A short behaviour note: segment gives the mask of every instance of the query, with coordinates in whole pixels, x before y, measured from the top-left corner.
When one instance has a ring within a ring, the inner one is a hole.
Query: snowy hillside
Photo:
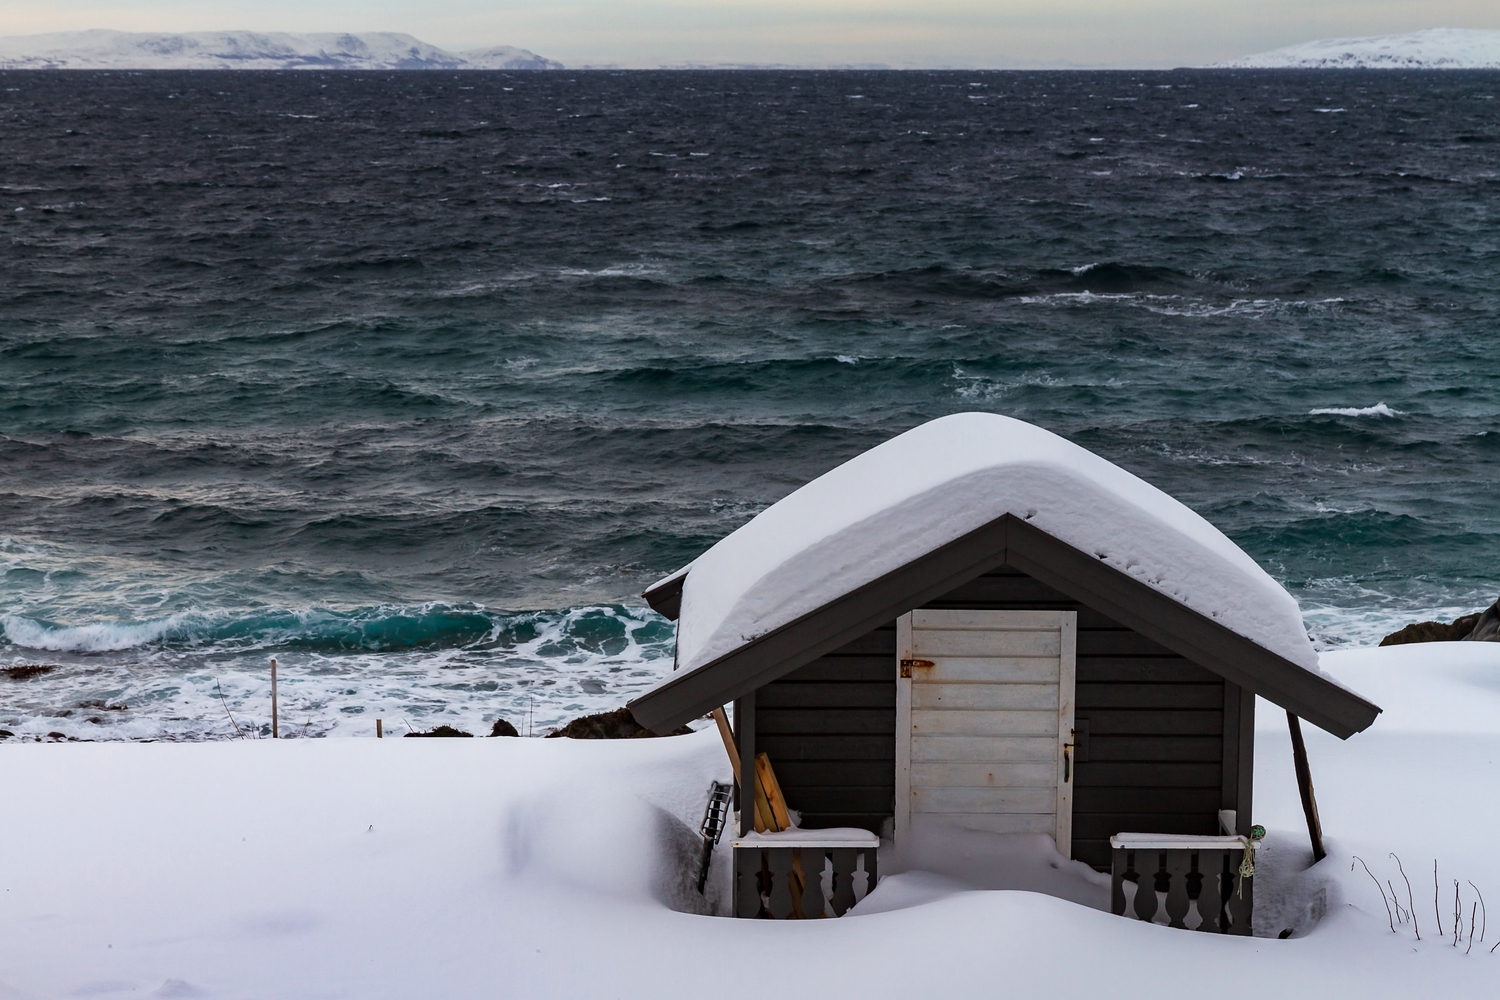
[[[1216,65],[1234,68],[1314,68],[1337,69],[1363,68],[1418,69],[1500,69],[1500,31],[1438,28],[1398,35],[1317,40],[1244,57]]]
[[[458,54],[465,64],[464,68],[475,69],[563,69],[562,64],[539,56],[527,50],[509,46],[500,46],[478,50],[467,50]]]
[[[362,70],[415,69],[554,69],[562,66],[523,49],[506,46],[456,54],[399,33],[335,34],[300,34],[233,31],[160,34],[94,30],[0,38],[0,69],[339,69]]]

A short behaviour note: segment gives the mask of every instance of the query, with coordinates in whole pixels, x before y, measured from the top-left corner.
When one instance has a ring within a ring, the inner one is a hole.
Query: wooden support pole
[[[756,772],[755,765],[755,691],[735,701],[735,725],[740,763],[738,770],[739,774],[740,835],[744,837],[756,829],[757,808],[754,781]]]
[[[1314,793],[1306,749],[1298,717],[1288,709],[1287,715],[1292,745],[1295,771],[1303,808],[1308,826],[1315,864],[1326,857],[1323,841],[1321,825]]]
[[[273,657],[270,662],[271,672],[272,721],[272,738],[279,738],[278,701],[277,680],[277,660]]]
[[[742,785],[742,763],[735,737],[723,708],[721,707],[711,713],[716,723],[730,760],[736,786]],[[773,831],[785,828],[785,824],[777,827],[772,819],[772,807],[765,790],[766,783],[762,780],[757,783],[754,794],[756,811],[754,828],[758,832]],[[761,764],[765,754],[759,754],[756,758],[755,774],[760,778]],[[769,761],[765,765],[769,769]]]
[[[731,727],[722,705],[711,713],[723,741],[731,763],[735,784],[740,783],[741,763],[739,753]]]
[[[378,718],[376,719],[376,732],[377,738],[383,738],[383,720]]]

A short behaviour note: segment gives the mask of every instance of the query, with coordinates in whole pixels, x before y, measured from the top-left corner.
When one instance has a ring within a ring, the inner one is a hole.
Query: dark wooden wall
[[[789,806],[802,812],[802,826],[813,828],[845,826],[862,827],[878,833],[882,822],[894,813],[896,633],[894,621],[756,691],[756,751],[768,753]]]
[[[926,605],[939,608],[1076,610],[1079,614],[1076,709],[1079,743],[1074,795],[1073,856],[1103,870],[1109,866],[1108,837],[1122,831],[1211,835],[1218,832],[1218,809],[1239,808],[1241,828],[1248,829],[1253,740],[1253,699],[1212,673],[1022,573],[1001,567]],[[803,811],[805,827],[858,826],[876,830],[894,808],[895,637],[894,622],[760,690],[756,696],[756,749],[769,753],[790,806]]]

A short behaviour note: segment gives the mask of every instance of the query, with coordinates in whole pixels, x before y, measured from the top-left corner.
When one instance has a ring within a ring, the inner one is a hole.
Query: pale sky
[[[1395,33],[1435,27],[1500,29],[1500,0],[951,0],[557,0],[548,4],[519,0],[51,0],[0,0],[0,36],[103,27],[132,31],[254,30],[263,31],[400,31],[452,51],[513,44],[574,66],[609,64],[630,67],[690,64],[888,65],[894,67],[1029,68],[1062,67],[1167,67],[1202,64],[1318,38]]]

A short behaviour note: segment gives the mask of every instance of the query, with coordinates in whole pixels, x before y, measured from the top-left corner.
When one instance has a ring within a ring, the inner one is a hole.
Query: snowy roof
[[[1083,448],[1032,424],[990,413],[960,413],[918,426],[848,461],[783,498],[652,589],[681,587],[676,673],[662,688],[711,665],[1008,514],[1205,617],[1333,688],[1337,683],[1320,672],[1296,602],[1259,565],[1208,521],[1162,491]]]
[[[683,586],[678,638],[678,670],[694,669],[1009,512],[1063,541],[1089,553],[1302,667],[1317,670],[1317,656],[1307,636],[1297,604],[1259,565],[1210,523],[1171,496],[1083,448],[1041,428],[1006,416],[978,412],[956,414],[923,424],[860,455],[798,489],[713,546],[692,564]]]

